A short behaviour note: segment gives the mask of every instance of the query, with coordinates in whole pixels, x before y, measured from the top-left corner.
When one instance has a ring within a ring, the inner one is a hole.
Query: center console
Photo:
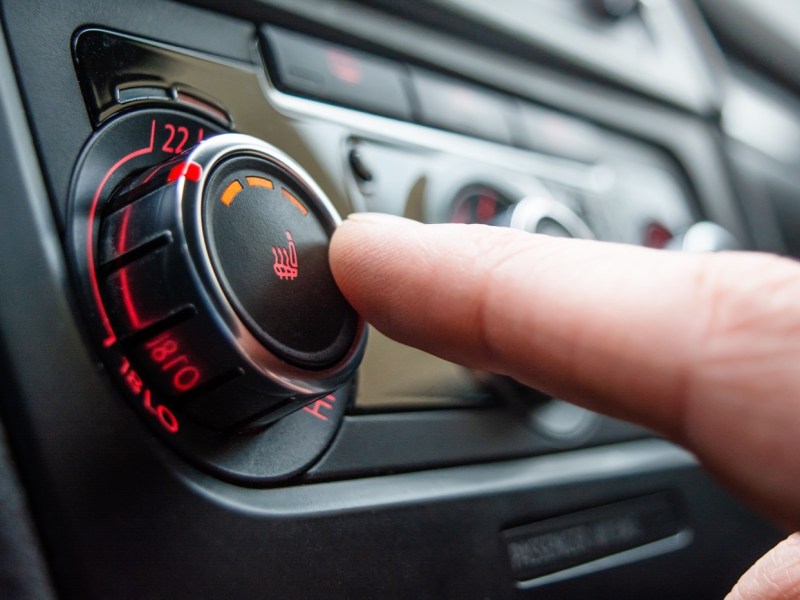
[[[297,2],[179,3],[145,0],[78,4],[3,2],[3,137],[9,156],[1,168],[8,187],[0,246],[5,255],[0,320],[8,386],[1,411],[53,589],[66,597],[398,597],[677,597],[722,595],[740,571],[774,541],[776,532],[717,488],[687,453],[635,426],[596,414],[492,374],[471,371],[392,341],[364,324],[335,286],[327,262],[327,244],[340,219],[356,211],[377,211],[434,223],[475,223],[679,251],[710,251],[753,246],[757,237],[743,218],[718,141],[719,94],[692,13],[673,3],[632,3],[624,11],[596,2],[471,3]],[[692,45],[670,43],[670,32]],[[698,559],[714,551],[714,565]]]

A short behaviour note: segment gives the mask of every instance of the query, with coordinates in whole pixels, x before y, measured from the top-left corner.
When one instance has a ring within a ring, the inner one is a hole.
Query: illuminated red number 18
[[[198,382],[200,378],[200,372],[198,368],[190,364],[188,357],[184,354],[176,354],[179,349],[178,343],[167,333],[163,333],[145,344],[146,349],[150,350],[150,357],[152,361],[158,364],[163,372],[172,374],[172,387],[181,393],[192,389]]]

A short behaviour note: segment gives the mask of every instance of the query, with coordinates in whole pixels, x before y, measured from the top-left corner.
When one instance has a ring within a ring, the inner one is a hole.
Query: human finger
[[[368,321],[393,338],[465,365],[511,376],[554,395],[612,415],[641,423],[689,446],[728,483],[783,521],[800,527],[800,453],[794,452],[800,426],[799,371],[795,366],[800,353],[800,269],[792,261],[750,253],[687,255],[591,241],[553,238],[486,226],[426,225],[374,215],[354,215],[339,228],[331,243],[332,270],[343,292]]]

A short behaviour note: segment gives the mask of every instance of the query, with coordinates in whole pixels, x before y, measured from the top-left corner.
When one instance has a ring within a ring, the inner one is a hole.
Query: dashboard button
[[[599,131],[588,123],[539,106],[527,103],[519,103],[520,116],[519,141],[522,146],[538,151],[589,162],[597,161],[603,154],[605,141]]]
[[[522,230],[532,233],[561,237],[585,239],[594,239],[594,234],[581,217],[563,203],[548,197],[532,196],[522,199],[511,206],[495,220],[495,224]]]
[[[419,120],[424,124],[510,144],[513,140],[509,121],[514,110],[512,103],[502,96],[458,81],[414,69],[412,73],[412,82],[419,104]]]
[[[714,222],[706,221],[700,221],[692,225],[679,235],[671,239],[665,247],[668,249],[694,253],[717,252],[742,250],[742,245],[737,238],[724,228]]]
[[[129,102],[148,101],[168,101],[171,99],[169,91],[166,88],[158,86],[137,86],[125,88],[120,87],[116,89],[117,100],[121,105]]]
[[[306,368],[328,367],[342,359],[352,343],[359,318],[339,291],[333,279],[328,262],[329,229],[320,219],[313,199],[272,163],[254,156],[237,156],[219,165],[209,179],[204,206],[207,241],[216,274],[234,307],[259,341],[287,362]]]
[[[393,117],[410,120],[412,116],[411,105],[407,89],[407,75],[404,67],[399,64],[334,44],[321,41],[289,31],[272,27],[266,27],[261,30],[268,49],[267,58],[276,86],[286,91]]]

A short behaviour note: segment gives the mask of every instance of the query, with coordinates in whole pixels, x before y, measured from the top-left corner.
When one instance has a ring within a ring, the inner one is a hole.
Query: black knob
[[[193,149],[145,172],[113,195],[99,231],[98,271],[103,274],[101,290],[116,335],[144,379],[164,396],[180,400],[182,408],[204,424],[220,429],[273,420],[341,386],[351,377],[363,352],[364,324],[337,289],[328,265],[328,242],[340,218],[324,194],[299,165],[271,145],[246,135],[224,134],[205,141]]]

